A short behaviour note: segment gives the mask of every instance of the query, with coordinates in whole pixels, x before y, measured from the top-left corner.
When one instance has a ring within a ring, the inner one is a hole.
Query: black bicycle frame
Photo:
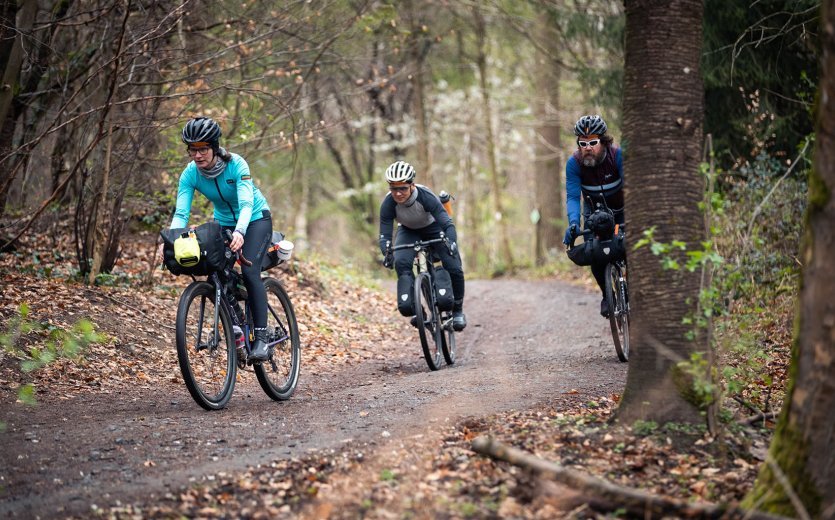
[[[249,339],[249,328],[250,306],[247,300],[245,307],[244,314],[246,318],[245,323],[241,323],[235,310],[227,300],[227,292],[226,285],[221,279],[217,271],[211,274],[209,278],[215,287],[215,300],[214,323],[218,323],[220,305],[224,306],[232,320],[233,325],[240,327],[244,336],[245,349],[248,356],[251,352],[251,343]],[[268,311],[272,314],[281,327],[283,334],[281,337],[267,343],[267,347],[271,347],[289,338],[289,332],[283,321],[277,314],[271,305],[267,302]],[[215,344],[219,343],[219,330],[215,326]],[[240,275],[233,271],[235,277]]]

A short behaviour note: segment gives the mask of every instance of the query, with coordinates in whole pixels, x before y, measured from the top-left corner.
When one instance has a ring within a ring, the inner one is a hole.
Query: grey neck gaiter
[[[203,169],[198,166],[198,170],[202,176],[208,179],[213,179],[220,175],[225,169],[227,164],[225,160],[221,159],[228,154],[224,148],[220,147],[218,152],[216,155],[216,160],[214,164],[215,165],[208,169]]]

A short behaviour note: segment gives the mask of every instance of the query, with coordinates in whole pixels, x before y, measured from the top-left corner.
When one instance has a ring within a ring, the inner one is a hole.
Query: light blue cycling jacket
[[[249,223],[264,217],[264,210],[270,210],[265,198],[258,188],[253,184],[248,164],[241,156],[231,153],[232,157],[223,172],[213,179],[209,179],[200,174],[196,165],[192,160],[180,175],[175,211],[170,228],[184,228],[188,226],[194,192],[196,189],[213,203],[215,219],[223,226],[232,226],[244,236]]]

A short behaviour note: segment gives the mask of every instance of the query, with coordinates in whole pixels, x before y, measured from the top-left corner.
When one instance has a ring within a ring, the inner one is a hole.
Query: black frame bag
[[[223,268],[226,262],[226,246],[222,233],[222,229],[219,223],[213,221],[197,226],[194,230],[201,252],[200,260],[196,265],[189,267],[184,266],[177,262],[174,251],[174,243],[177,238],[187,234],[191,228],[174,228],[161,230],[160,235],[163,241],[163,262],[166,268],[174,275],[185,275],[202,276]]]

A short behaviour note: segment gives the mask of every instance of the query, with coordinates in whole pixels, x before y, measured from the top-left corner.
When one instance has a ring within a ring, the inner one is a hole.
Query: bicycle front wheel
[[[194,400],[202,407],[208,410],[215,410],[223,408],[232,396],[236,378],[236,362],[235,345],[231,320],[225,307],[215,308],[215,286],[202,280],[191,284],[186,288],[179,300],[176,323],[176,342],[179,364],[186,386]]]
[[[452,327],[452,313],[446,313],[441,315],[441,342],[442,352],[445,360],[448,365],[452,365],[455,363],[456,355],[456,348],[455,333]]]
[[[629,319],[627,295],[627,285],[624,272],[619,265],[610,263],[606,266],[605,277],[605,286],[606,298],[609,309],[609,319],[616,352],[621,362],[627,362],[629,355]]]
[[[434,304],[431,280],[428,273],[419,273],[415,281],[413,302],[418,325],[419,335],[425,359],[431,371],[438,370],[440,366],[441,347],[441,333],[438,315]]]
[[[254,370],[259,383],[266,394],[274,400],[284,400],[289,399],[296,389],[300,372],[300,337],[295,315],[289,296],[283,286],[275,278],[265,278],[263,281],[266,289],[268,309],[267,318],[267,326],[269,337],[269,359],[259,364],[254,365]]]

